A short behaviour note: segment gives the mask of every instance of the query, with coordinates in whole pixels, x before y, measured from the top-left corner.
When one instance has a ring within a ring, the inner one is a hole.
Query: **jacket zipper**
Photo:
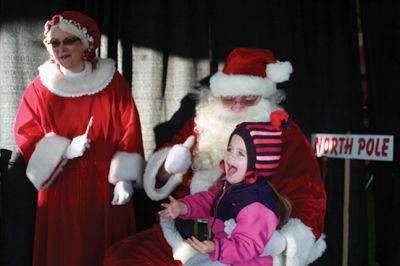
[[[214,207],[213,213],[214,219],[213,217],[213,221],[211,225],[211,229],[212,229],[217,217],[217,212],[218,206],[221,201],[223,197],[229,189],[228,187],[227,189],[227,183],[225,180],[221,195],[220,196]]]

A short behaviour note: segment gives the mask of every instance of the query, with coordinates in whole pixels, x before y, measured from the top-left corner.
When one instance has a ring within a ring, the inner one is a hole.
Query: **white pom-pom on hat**
[[[277,63],[267,64],[266,69],[267,77],[274,82],[277,83],[283,82],[289,80],[290,75],[293,71],[293,69],[291,63],[287,61],[282,62],[278,61],[275,62]]]

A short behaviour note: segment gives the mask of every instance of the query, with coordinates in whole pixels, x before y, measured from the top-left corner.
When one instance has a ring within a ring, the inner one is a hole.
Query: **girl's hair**
[[[268,183],[271,187],[274,192],[278,206],[278,212],[280,220],[278,225],[278,229],[279,229],[287,222],[290,217],[292,211],[292,207],[291,203],[288,198],[280,194],[272,184],[269,180]]]

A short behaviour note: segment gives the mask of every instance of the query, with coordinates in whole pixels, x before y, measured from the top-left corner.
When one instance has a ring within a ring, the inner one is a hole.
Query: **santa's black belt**
[[[209,228],[207,220],[184,220],[177,218],[175,221],[176,228],[184,240],[192,236],[194,236],[200,240],[201,241],[205,240],[209,240],[212,238],[212,234],[210,228]]]

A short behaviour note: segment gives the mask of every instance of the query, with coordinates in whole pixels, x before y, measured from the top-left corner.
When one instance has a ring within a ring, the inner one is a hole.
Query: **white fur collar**
[[[55,64],[48,61],[39,67],[39,74],[42,84],[55,94],[64,97],[80,97],[86,95],[91,95],[102,91],[111,81],[115,72],[115,62],[111,59],[98,59],[96,67],[89,76],[65,77],[57,68]]]

